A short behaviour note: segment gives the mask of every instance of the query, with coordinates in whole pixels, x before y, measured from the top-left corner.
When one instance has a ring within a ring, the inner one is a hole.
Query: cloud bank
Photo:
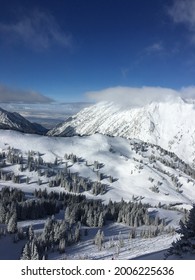
[[[123,87],[119,86],[117,87],[109,88],[98,91],[87,92],[86,95],[89,99],[98,102],[104,101],[113,102],[122,106],[127,107],[125,106],[132,107],[141,107],[145,105],[149,104],[153,102],[173,102],[181,98],[187,100],[191,99],[195,99],[195,87],[194,86],[183,88],[177,91],[173,89],[168,88],[156,87],[142,87],[138,88],[134,87]]]
[[[11,88],[4,85],[0,85],[0,102],[3,103],[7,103],[11,102],[16,103],[25,103],[30,104],[43,103],[50,103],[54,101],[50,98],[43,95],[37,92],[33,91],[22,90],[16,89]]]
[[[3,40],[10,44],[16,44],[14,45],[22,44],[34,50],[43,50],[48,49],[54,45],[57,45],[66,48],[72,48],[72,39],[71,35],[65,34],[58,24],[53,16],[49,13],[42,12],[38,10],[34,10],[28,15],[23,16],[20,20],[10,24],[0,23],[0,34],[4,36]]]

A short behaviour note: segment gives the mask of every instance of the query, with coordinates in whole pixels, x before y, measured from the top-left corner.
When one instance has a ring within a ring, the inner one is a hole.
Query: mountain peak
[[[190,103],[187,103],[179,97],[178,98],[160,102],[152,102],[142,107],[130,107],[112,102],[101,102],[82,110],[71,118],[48,132],[48,135],[54,136],[90,135],[96,133],[100,133],[112,136],[121,136],[125,138],[135,138],[158,145],[168,150],[175,152],[176,154],[190,163],[195,163],[195,114],[194,105]]]
[[[8,129],[20,131],[26,133],[44,134],[48,131],[46,129],[39,125],[34,124],[29,121],[23,117],[18,113],[14,112],[9,112],[5,110],[0,107],[0,129]]]

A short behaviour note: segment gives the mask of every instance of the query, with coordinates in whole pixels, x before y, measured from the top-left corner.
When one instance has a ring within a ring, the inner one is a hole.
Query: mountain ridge
[[[99,133],[111,136],[120,136],[129,139],[135,138],[147,142],[158,145],[175,153],[189,163],[195,165],[195,115],[194,104],[186,102],[180,98],[175,101],[167,102],[154,102],[139,108],[129,108],[126,106],[121,106],[112,102],[101,102],[89,107],[85,108],[72,117],[48,132],[47,135],[52,136],[90,135],[95,133]]]
[[[5,110],[0,107],[0,129],[6,129],[19,131],[25,133],[32,133],[44,135],[47,131],[47,129],[42,126],[41,125],[36,123],[32,123],[18,113],[16,112],[10,112]]]

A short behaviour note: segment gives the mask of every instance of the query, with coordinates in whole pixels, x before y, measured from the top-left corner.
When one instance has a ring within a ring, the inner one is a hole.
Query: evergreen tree
[[[0,223],[5,223],[6,217],[6,208],[3,203],[0,203]]]
[[[30,225],[28,229],[27,234],[29,240],[32,241],[34,237],[34,231],[32,225]]]
[[[21,258],[19,259],[24,260],[30,260],[31,258],[31,249],[30,242],[27,242],[24,247],[22,253]]]
[[[30,255],[31,259],[32,260],[39,260],[39,257],[38,248],[34,240],[32,240],[31,245],[31,257]]]
[[[180,223],[180,228],[175,232],[177,232],[181,235],[180,237],[177,241],[172,243],[172,247],[168,250],[168,252],[165,257],[167,258],[168,256],[176,254],[182,256],[183,253],[185,253],[189,252],[195,254],[195,203],[189,213],[189,216],[185,224],[181,220]]]
[[[67,206],[65,211],[64,218],[66,222],[68,222],[70,218],[70,208]]]
[[[16,213],[13,213],[9,220],[7,227],[7,231],[10,233],[16,233],[17,231],[17,218]]]
[[[61,239],[65,238],[66,230],[67,230],[67,226],[65,221],[61,221],[59,229],[59,239]]]
[[[93,227],[94,225],[93,217],[92,210],[91,208],[90,208],[87,214],[87,218],[86,223],[89,227]]]
[[[64,238],[60,240],[59,245],[59,251],[60,253],[64,253],[65,251],[65,243],[66,243]]]
[[[195,204],[194,204],[192,209],[190,211],[188,219],[186,223],[186,225],[182,225],[181,230],[178,232],[180,233],[187,238],[195,238]]]
[[[55,222],[54,229],[54,243],[57,244],[60,238],[61,233],[60,232],[60,226],[58,221],[56,224]]]
[[[103,227],[104,222],[103,213],[101,212],[99,216],[98,225],[98,227]]]
[[[80,227],[77,225],[75,229],[75,241],[78,242],[80,238]]]
[[[102,244],[104,239],[104,235],[103,231],[102,231],[99,229],[95,237],[94,242],[97,246],[100,251],[102,248]]]

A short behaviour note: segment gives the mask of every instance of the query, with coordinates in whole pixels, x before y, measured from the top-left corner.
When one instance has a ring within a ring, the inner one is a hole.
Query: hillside
[[[15,112],[9,112],[1,108],[0,109],[0,129],[5,129],[14,130],[26,133],[44,134],[48,131],[44,127],[38,124],[34,123],[32,123],[25,118],[23,117],[19,114]]]
[[[122,106],[109,102],[102,102],[84,109],[55,128],[49,131],[47,135],[54,136],[91,135],[95,133],[100,133],[112,136],[120,136],[129,139],[135,138],[140,140],[158,145],[165,149],[176,153],[180,158],[193,165],[195,164],[195,115],[194,104],[188,103],[179,98],[171,102],[152,103],[140,108],[130,108]]]
[[[179,221],[185,217],[186,209],[191,209],[195,196],[195,171],[187,164],[173,153],[163,149],[159,146],[134,139],[129,140],[119,137],[111,137],[99,134],[89,136],[59,137],[51,137],[28,134],[7,130],[2,130],[0,136],[0,205],[3,210],[0,215],[1,243],[1,248],[10,248],[0,255],[0,259],[20,259],[23,246],[28,246],[29,242],[26,232],[29,224],[36,236],[30,248],[36,248],[33,244],[37,244],[39,253],[28,257],[23,250],[23,259],[44,258],[39,242],[52,242],[46,239],[51,236],[51,223],[56,228],[52,229],[58,234],[57,227],[71,221],[67,231],[65,231],[66,245],[65,254],[63,247],[49,247],[48,254],[49,259],[130,259],[149,254],[150,258],[157,258],[154,252],[162,251],[158,258],[164,259],[164,253],[178,236],[174,230],[178,227]],[[103,246],[93,242],[100,230],[104,232]],[[72,239],[67,234],[71,229],[71,235],[74,239],[79,226],[80,240]],[[13,234],[16,224],[19,229],[18,235],[14,235],[16,239],[13,244]],[[14,206],[17,210],[17,223],[12,222],[15,216]],[[62,241],[58,238],[56,242],[63,246]],[[13,205],[13,195],[18,198]],[[3,234],[7,225],[8,233]],[[64,223],[62,220],[72,218]],[[48,214],[53,217],[48,219]],[[9,216],[9,222],[5,218]],[[45,234],[49,229],[49,235]]]
[[[195,173],[193,169],[174,154],[167,151],[158,146],[148,144],[139,140],[129,140],[118,137],[110,137],[98,134],[90,136],[80,137],[79,136],[62,138],[37,136],[37,135],[21,134],[17,132],[9,131],[2,131],[0,137],[0,147],[3,151],[8,152],[8,147],[12,147],[22,154],[25,162],[25,158],[29,150],[39,154],[44,162],[58,162],[57,166],[51,167],[51,171],[56,168],[63,171],[66,165],[70,173],[74,173],[81,177],[86,178],[88,182],[100,182],[105,186],[105,190],[102,195],[98,194],[96,197],[102,199],[107,202],[110,198],[114,201],[120,201],[122,198],[128,201],[133,199],[144,202],[149,203],[154,206],[160,203],[168,205],[171,204],[180,204],[188,208],[193,203],[195,196],[195,190],[194,185]],[[28,170],[21,172],[20,165],[15,164],[11,167],[4,167],[3,170],[8,171],[13,171],[22,177],[29,177],[31,184],[26,184],[25,179],[22,184],[15,184],[27,190],[40,187],[37,182],[40,177],[40,173]],[[42,186],[45,188],[50,180],[45,175],[41,175]],[[91,190],[82,192],[90,197],[95,197]],[[45,165],[39,168],[44,172]],[[3,183],[9,185],[9,181]],[[57,186],[54,190],[60,190]]]

